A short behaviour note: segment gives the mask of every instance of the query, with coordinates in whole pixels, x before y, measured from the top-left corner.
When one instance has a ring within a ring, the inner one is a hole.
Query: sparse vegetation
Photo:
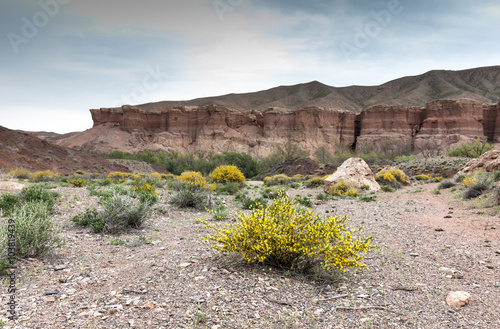
[[[476,138],[473,142],[469,143],[463,142],[448,151],[447,155],[453,157],[458,157],[477,158],[486,152],[494,149],[494,146],[486,142],[482,141]]]

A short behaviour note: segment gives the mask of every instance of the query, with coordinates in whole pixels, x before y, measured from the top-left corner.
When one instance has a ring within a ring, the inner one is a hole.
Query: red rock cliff
[[[400,141],[415,149],[429,141],[441,145],[443,149],[450,144],[473,138],[493,141],[500,137],[500,117],[498,113],[500,104],[486,104],[470,100],[440,100],[430,102],[424,107],[402,105],[376,106],[364,110],[358,115],[348,111],[316,107],[305,107],[295,110],[272,108],[262,111],[237,111],[216,105],[193,107],[184,106],[167,108],[155,111],[147,111],[138,107],[126,106],[119,108],[104,108],[91,110],[95,127],[70,139],[61,141],[62,145],[85,147],[92,151],[107,152],[116,149],[133,152],[148,149],[191,151],[201,150],[218,152],[229,151],[244,152],[257,156],[269,155],[277,145],[281,145],[289,140],[312,152],[321,145],[332,145],[342,142],[348,145],[369,148],[382,142]]]

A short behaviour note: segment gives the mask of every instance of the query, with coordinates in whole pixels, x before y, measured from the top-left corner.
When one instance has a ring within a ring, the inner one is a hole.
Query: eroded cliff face
[[[199,107],[176,107],[154,112],[146,111],[136,107],[127,106],[117,109],[104,108],[91,111],[95,127],[90,130],[100,130],[98,141],[81,139],[80,145],[94,151],[107,152],[116,148],[134,152],[142,149],[193,151],[200,150],[218,152],[228,151],[243,152],[258,156],[265,156],[273,152],[275,147],[290,140],[312,152],[320,145],[332,145],[341,142],[352,145],[355,138],[355,114],[347,111],[314,107],[306,107],[293,111],[273,108],[262,111],[239,112],[215,105]],[[129,133],[130,137],[124,144],[123,137],[114,138],[107,136],[112,130],[114,135],[123,134],[117,130]],[[102,127],[107,127],[105,133]],[[71,146],[77,146],[74,141]]]
[[[272,108],[262,111],[237,111],[216,105],[210,105],[198,107],[175,107],[154,111],[147,111],[138,107],[126,106],[119,108],[105,108],[90,110],[94,123],[93,128],[64,140],[60,144],[85,148],[90,151],[105,153],[116,149],[133,152],[147,149],[169,151],[175,150],[192,152],[200,150],[218,152],[228,151],[243,152],[259,157],[268,155],[273,152],[275,147],[291,140],[312,153],[318,147],[324,145],[334,145],[341,142],[347,145],[368,148],[381,143],[405,143],[414,150],[430,142],[440,145],[443,150],[451,144],[474,138],[493,141],[500,137],[500,118],[498,114],[500,104],[486,104],[470,100],[440,100],[430,102],[424,107],[402,105],[376,106],[364,110],[358,115],[348,111],[316,107],[305,107],[295,110]]]

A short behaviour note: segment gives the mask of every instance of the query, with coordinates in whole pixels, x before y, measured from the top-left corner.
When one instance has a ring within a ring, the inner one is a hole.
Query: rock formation
[[[489,172],[500,171],[500,150],[493,150],[482,154],[479,158],[470,160],[456,175],[457,176],[470,173],[479,170],[484,170]]]
[[[82,148],[88,151],[106,153],[116,149],[132,152],[148,149],[154,150],[192,152],[200,150],[218,152],[228,151],[243,152],[260,157],[273,153],[275,147],[291,140],[312,153],[320,146],[342,143],[364,151],[375,150],[375,146],[384,144],[406,148],[413,151],[431,147],[445,151],[450,145],[476,138],[493,142],[500,138],[500,117],[498,113],[500,104],[486,104],[471,100],[437,100],[429,102],[425,107],[403,105],[375,106],[365,109],[359,114],[343,110],[317,107],[305,107],[294,110],[272,108],[262,111],[252,110],[243,112],[212,104],[198,107],[181,106],[152,110],[127,105],[120,108],[104,108],[91,110],[94,127],[82,133],[70,135],[58,141],[60,145]]]
[[[348,182],[358,187],[365,185],[369,186],[369,190],[376,191],[382,190],[381,188],[374,178],[373,172],[368,165],[363,159],[354,157],[346,160],[341,166],[337,168],[337,171],[330,176],[325,179],[324,184],[324,189],[325,193],[329,193],[333,188],[336,183],[343,181]]]

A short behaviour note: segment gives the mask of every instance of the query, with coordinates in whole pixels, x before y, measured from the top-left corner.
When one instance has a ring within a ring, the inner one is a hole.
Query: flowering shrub
[[[84,170],[78,170],[77,169],[76,174],[81,175],[85,175],[86,174]]]
[[[316,176],[312,178],[311,178],[306,182],[306,186],[310,187],[314,187],[325,184],[324,183],[324,181],[328,176],[320,177]]]
[[[424,174],[422,174],[414,176],[415,179],[419,181],[422,181],[429,180],[429,176]]]
[[[166,177],[166,176],[164,173],[163,175],[157,172],[155,172],[151,174],[152,177],[156,179],[160,179]],[[165,175],[164,177],[162,176]]]
[[[327,192],[328,194],[342,196],[342,195],[347,196],[352,196],[354,197],[358,195],[358,193],[354,187],[353,185],[348,182],[344,181],[339,181],[328,191]]]
[[[383,169],[376,174],[374,178],[381,185],[386,185],[397,188],[402,185],[410,185],[407,176],[401,170],[393,168],[389,168],[387,169]]]
[[[109,173],[107,177],[110,178],[116,178],[123,179],[127,178],[136,179],[140,178],[144,176],[143,174],[128,173],[118,172],[111,172],[113,173]]]
[[[17,178],[23,179],[27,179],[29,178],[31,174],[28,170],[21,168],[16,168],[16,169],[9,171],[8,176],[12,178],[12,177]]]
[[[185,185],[189,185],[208,189],[213,191],[215,189],[215,185],[211,184],[211,185],[207,184],[207,183],[205,179],[200,172],[190,171],[186,171],[181,174],[181,175],[177,177],[177,180],[185,184]]]
[[[66,182],[74,186],[75,187],[82,187],[86,185],[87,183],[87,181],[85,179],[81,178],[74,178],[72,179],[67,179]]]
[[[278,174],[271,177],[268,177],[268,176],[263,179],[264,183],[266,186],[281,185],[287,185],[290,183],[291,179],[291,178],[286,175],[282,174]]]
[[[51,181],[57,179],[59,176],[60,175],[50,170],[45,170],[47,171],[39,171],[32,174],[30,178],[31,180],[36,182],[47,181]]]
[[[353,235],[356,231],[347,231],[345,225],[347,217],[329,216],[323,218],[299,206],[291,200],[281,195],[282,197],[265,206],[259,205],[251,210],[250,214],[241,213],[237,215],[237,224],[215,227],[208,223],[204,223],[206,227],[212,230],[213,234],[202,237],[203,241],[219,252],[234,252],[239,254],[248,262],[255,261],[292,268],[311,263],[320,263],[323,269],[330,271],[335,269],[344,272],[348,268],[364,268],[365,264],[361,263],[363,257],[358,253],[365,252],[374,246],[370,245],[371,237],[363,239],[359,237],[354,240]]]
[[[210,179],[211,179],[219,183],[223,183],[234,182],[238,183],[242,186],[245,182],[245,178],[242,172],[236,166],[232,165],[223,165],[214,169],[209,175]]]
[[[146,183],[145,183],[140,186],[135,186],[134,189],[135,192],[143,192],[150,193],[156,195],[157,195],[157,193],[155,187]]]
[[[474,185],[475,181],[474,177],[466,176],[468,177],[466,177],[462,180],[461,184],[466,187],[470,187],[470,186]]]

